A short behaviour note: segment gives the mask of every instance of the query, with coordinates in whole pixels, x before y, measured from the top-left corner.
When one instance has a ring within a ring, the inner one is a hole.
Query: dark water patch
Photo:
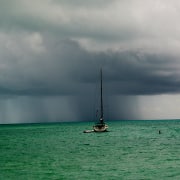
[[[86,144],[82,144],[88,146],[91,144],[88,143],[84,143]]]

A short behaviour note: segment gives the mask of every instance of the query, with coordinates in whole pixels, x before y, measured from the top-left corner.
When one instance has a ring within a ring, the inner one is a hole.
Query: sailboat
[[[101,92],[100,95],[101,93],[100,102],[100,115],[99,122],[94,125],[93,128],[94,132],[106,132],[108,128],[108,126],[109,125],[105,124],[104,119],[103,104],[103,93],[102,78],[102,68],[100,71],[100,80],[101,78],[100,85]]]
[[[107,132],[108,126],[104,121],[104,117],[103,106],[103,93],[102,78],[102,68],[100,71],[100,80],[101,78],[100,85],[100,90],[101,88],[100,96],[101,94],[100,101],[100,117],[98,122],[93,126],[93,130],[85,130],[84,133],[97,132]]]

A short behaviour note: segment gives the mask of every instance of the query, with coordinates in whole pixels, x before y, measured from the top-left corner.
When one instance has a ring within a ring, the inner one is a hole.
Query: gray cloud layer
[[[14,41],[8,43],[6,48],[1,47],[1,69],[0,88],[1,94],[34,95],[64,95],[71,94],[75,95],[84,92],[86,88],[89,95],[89,87],[98,81],[98,75],[100,67],[103,67],[105,81],[109,89],[109,93],[118,95],[119,94],[136,95],[147,94],[172,93],[179,92],[179,62],[178,57],[160,53],[148,53],[141,50],[137,51],[131,51],[115,52],[111,51],[103,52],[89,52],[81,48],[78,43],[70,40],[51,40],[55,37],[47,37],[37,33],[33,34],[28,34],[26,38],[24,35],[17,37],[16,36]],[[18,42],[19,38],[26,42]]]
[[[93,88],[98,82],[100,67],[103,67],[104,76],[105,96],[113,96],[110,98],[106,97],[107,103],[114,109],[118,108],[119,113],[111,109],[110,118],[116,119],[137,117],[132,109],[133,103],[129,99],[130,95],[134,102],[136,95],[144,95],[180,93],[180,65],[179,54],[180,40],[179,15],[180,3],[177,1],[164,1],[160,0],[155,2],[141,0],[135,1],[110,1],[104,0],[96,2],[94,1],[66,1],[56,0],[52,1],[46,0],[33,1],[21,0],[7,1],[4,0],[0,2],[0,80],[1,110],[0,114],[4,122],[9,122],[11,118],[9,114],[16,114],[16,120],[12,122],[24,122],[28,115],[28,122],[37,121],[34,119],[39,119],[39,121],[50,121],[84,119],[85,115],[89,117],[93,102]],[[51,107],[61,106],[61,101],[65,103],[67,107],[54,111]],[[23,104],[29,109],[29,115],[24,108]],[[124,107],[128,107],[132,111],[126,112]],[[114,97],[121,97],[116,102]],[[18,105],[14,109],[16,101]],[[39,113],[35,110],[39,108]],[[11,105],[7,105],[9,101]]]

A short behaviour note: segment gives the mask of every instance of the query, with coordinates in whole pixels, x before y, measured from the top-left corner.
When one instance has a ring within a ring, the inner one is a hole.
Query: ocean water
[[[105,133],[83,133],[83,130],[92,128],[93,122],[79,123],[63,123],[41,124],[0,125],[0,179],[4,180],[8,179],[13,180],[38,179],[86,180],[84,179],[93,180],[117,180],[130,179],[134,180],[147,179],[156,179],[160,180],[169,179],[180,179],[180,121],[176,120],[170,121],[120,121],[108,122],[109,127],[109,132]],[[162,134],[159,134],[159,129]]]

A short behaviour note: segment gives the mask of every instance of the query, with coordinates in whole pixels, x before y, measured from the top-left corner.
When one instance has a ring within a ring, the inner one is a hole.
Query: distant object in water
[[[100,81],[101,79],[100,83],[100,87],[101,91],[100,95],[101,93],[100,108],[101,112],[99,120],[99,122],[98,122],[93,126],[93,130],[86,130],[84,131],[85,133],[88,132],[89,134],[89,131],[92,132],[107,132],[108,126],[109,125],[105,124],[104,120],[103,105],[103,94],[102,79],[102,68],[100,71]]]
[[[161,133],[160,129],[159,131],[158,131],[160,135]]]

